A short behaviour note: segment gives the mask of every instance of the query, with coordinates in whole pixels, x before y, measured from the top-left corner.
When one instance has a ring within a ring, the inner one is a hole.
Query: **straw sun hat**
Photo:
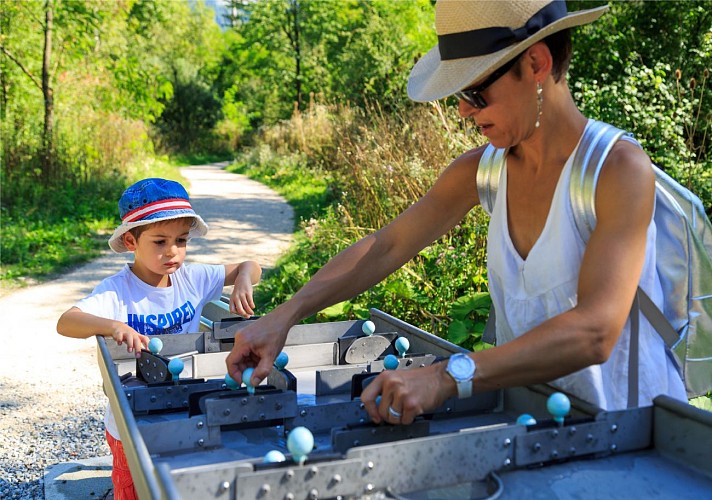
[[[435,27],[439,43],[418,61],[411,72],[408,84],[408,94],[411,99],[420,102],[428,102],[448,96],[487,76],[535,43],[556,32],[572,27],[590,23],[598,18],[607,10],[607,6],[568,13],[564,0],[438,0],[435,7]]]
[[[188,193],[180,183],[169,180],[157,178],[148,178],[137,182],[125,190],[119,201],[119,210],[122,223],[114,232],[109,241],[109,246],[117,253],[127,252],[122,236],[133,228],[157,222],[188,217],[194,219],[189,233],[190,237],[204,236],[208,230],[208,226],[203,220],[193,209],[190,203]]]

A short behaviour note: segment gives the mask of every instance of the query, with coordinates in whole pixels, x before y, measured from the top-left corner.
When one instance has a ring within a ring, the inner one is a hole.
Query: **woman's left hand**
[[[430,411],[442,405],[444,401],[456,394],[456,386],[454,381],[445,371],[445,363],[436,363],[427,367],[407,369],[385,370],[374,379],[362,392],[361,399],[372,420],[376,423],[384,421],[393,424],[411,424],[415,418],[425,412]],[[376,397],[381,396],[380,403],[376,405]]]

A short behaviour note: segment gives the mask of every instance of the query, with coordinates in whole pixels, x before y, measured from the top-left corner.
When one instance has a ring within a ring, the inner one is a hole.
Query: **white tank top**
[[[507,220],[507,167],[502,169],[499,190],[490,220],[488,238],[488,266],[489,288],[497,312],[496,319],[497,344],[501,344],[525,333],[550,318],[573,308],[577,302],[577,283],[585,245],[575,225],[569,194],[569,181],[575,149],[562,170],[543,231],[526,258],[522,259],[511,241]],[[555,386],[603,409],[610,410],[627,408],[630,324],[628,320],[609,359],[601,365],[594,365],[552,382]],[[665,394],[687,402],[684,385],[666,350],[663,340],[641,314],[639,332],[639,406],[651,405],[656,395]],[[651,218],[647,233],[646,258],[639,285],[657,305],[662,302],[662,293],[655,266],[655,248],[656,228]]]

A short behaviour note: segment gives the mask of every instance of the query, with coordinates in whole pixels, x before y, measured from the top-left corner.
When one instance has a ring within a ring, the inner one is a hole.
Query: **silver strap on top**
[[[502,172],[508,148],[502,149],[495,148],[492,144],[488,144],[481,157],[477,172],[476,181],[480,203],[486,212],[491,215],[493,210],[500,184]]]
[[[570,182],[570,195],[574,218],[579,234],[584,242],[587,242],[596,225],[595,194],[597,184],[603,163],[613,146],[625,132],[602,122],[591,120],[585,130],[573,160]]]

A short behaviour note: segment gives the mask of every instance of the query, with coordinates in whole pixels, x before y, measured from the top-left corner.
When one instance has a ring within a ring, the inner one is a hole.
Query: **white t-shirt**
[[[577,287],[581,263],[586,244],[581,238],[575,225],[568,188],[575,149],[566,163],[558,182],[544,229],[526,259],[522,259],[512,243],[508,229],[507,202],[507,168],[502,169],[498,195],[493,209],[488,232],[488,274],[490,291],[496,310],[497,344],[512,340],[552,317],[571,309],[577,304]],[[552,384],[606,410],[623,409],[627,407],[630,324],[628,320],[608,360],[600,365],[594,365],[556,380]],[[684,385],[666,350],[663,339],[641,314],[639,326],[639,406],[649,406],[657,395],[665,394],[687,402]],[[662,303],[662,291],[656,269],[656,226],[651,220],[647,233],[646,257],[639,285],[657,305]]]
[[[205,303],[219,299],[224,285],[225,275],[225,267],[221,265],[194,264],[181,266],[171,277],[171,287],[154,287],[145,283],[135,275],[127,264],[120,272],[103,280],[89,296],[78,301],[75,306],[84,312],[97,316],[124,322],[140,333],[148,335],[194,333],[199,331],[200,316]],[[113,415],[108,404],[105,419],[106,430],[116,439],[120,439]]]

